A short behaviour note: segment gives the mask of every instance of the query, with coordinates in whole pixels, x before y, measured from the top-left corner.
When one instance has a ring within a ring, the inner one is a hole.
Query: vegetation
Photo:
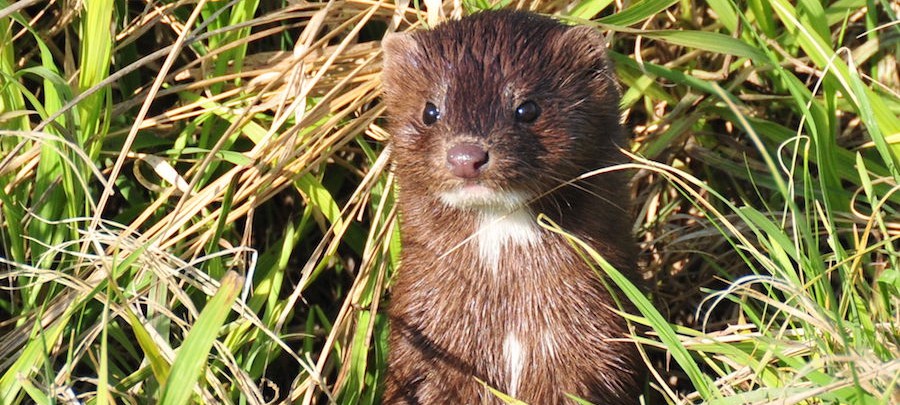
[[[307,403],[375,403],[385,367],[387,327],[381,305],[398,264],[400,245],[379,100],[380,39],[385,31],[420,29],[450,17],[496,6],[485,1],[423,1],[422,9],[366,0],[340,0],[330,3],[235,1],[0,1],[0,399],[0,403],[260,403],[277,400]],[[612,56],[624,89],[623,117],[634,134],[631,163],[620,168],[634,171],[635,233],[643,246],[642,267],[652,291],[649,301],[591,251],[585,254],[642,309],[629,319],[650,326],[635,333],[653,373],[647,390],[668,403],[753,404],[887,404],[900,402],[900,85],[897,66],[900,6],[890,0],[712,0],[702,3],[679,0],[583,0],[579,2],[520,2],[512,4],[609,31]]]

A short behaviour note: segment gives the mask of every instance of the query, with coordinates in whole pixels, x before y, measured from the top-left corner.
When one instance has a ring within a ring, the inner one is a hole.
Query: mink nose
[[[465,179],[471,179],[479,176],[482,168],[488,161],[488,154],[486,150],[479,145],[468,143],[461,143],[450,148],[447,152],[447,160],[450,171],[454,176]]]

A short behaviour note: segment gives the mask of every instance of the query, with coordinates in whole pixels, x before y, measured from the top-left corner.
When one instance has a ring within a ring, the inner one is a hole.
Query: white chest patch
[[[556,357],[556,340],[554,335],[551,331],[547,330],[543,334],[541,347],[544,352],[545,356],[552,359]]]
[[[507,373],[509,377],[508,388],[507,394],[513,397],[516,397],[519,384],[526,360],[526,355],[521,344],[514,333],[510,331],[505,338],[503,346],[503,353],[507,368]]]
[[[482,212],[478,229],[476,231],[475,237],[481,258],[484,264],[496,271],[503,248],[512,245],[524,246],[535,245],[540,237],[540,230],[531,213],[526,209],[521,209],[508,213],[498,213],[492,210]]]
[[[471,185],[444,192],[440,194],[441,201],[448,206],[458,209],[473,210],[478,213],[478,221],[477,228],[469,240],[473,241],[477,247],[482,263],[496,272],[503,247],[513,246],[536,245],[540,236],[540,229],[526,204],[531,198],[525,193],[513,191],[498,191],[479,185]]]

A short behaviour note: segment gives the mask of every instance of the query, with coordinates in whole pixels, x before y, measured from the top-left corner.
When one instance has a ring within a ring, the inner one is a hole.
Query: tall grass
[[[420,29],[448,17],[499,6],[486,2],[425,2],[429,10],[364,0],[315,3],[241,1],[219,2],[0,2],[0,402],[261,403],[275,400],[308,403],[375,404],[385,367],[387,323],[381,310],[401,249],[379,100],[380,38],[385,30]],[[641,311],[628,319],[650,327],[632,337],[646,352],[651,388],[668,403],[759,404],[770,403],[888,404],[900,401],[900,254],[900,83],[896,61],[900,35],[896,5],[888,0],[764,1],[586,0],[579,2],[524,2],[516,5],[608,31],[615,67],[624,87],[623,118],[635,137],[630,150],[636,208],[635,233],[643,245],[642,270],[653,293],[648,300],[592,251],[585,254]]]

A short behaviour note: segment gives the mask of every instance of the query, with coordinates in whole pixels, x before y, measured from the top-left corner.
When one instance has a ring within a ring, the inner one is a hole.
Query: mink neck
[[[431,263],[439,269],[457,269],[446,264],[458,262],[464,267],[480,270],[472,272],[452,273],[454,277],[468,278],[474,282],[514,279],[523,275],[520,267],[531,268],[537,263],[551,263],[558,271],[560,263],[576,263],[582,260],[573,254],[565,238],[539,225],[536,217],[543,215],[567,233],[586,243],[621,271],[632,271],[636,258],[636,248],[631,233],[626,194],[617,187],[609,188],[608,184],[595,181],[571,185],[558,189],[518,210],[495,211],[478,208],[462,209],[451,207],[425,190],[421,184],[413,184],[405,188],[400,184],[400,216],[404,246],[410,246],[408,259],[423,263]],[[445,272],[411,271],[418,277],[430,276],[447,277]],[[533,273],[549,277],[562,273],[555,271]],[[416,269],[430,269],[426,266]]]
[[[406,232],[418,233],[415,238],[432,241],[436,238],[451,244],[459,243],[472,235],[485,220],[515,216],[518,220],[523,216],[528,216],[536,223],[538,215],[541,215],[567,232],[590,242],[598,238],[630,234],[630,229],[627,196],[609,191],[618,189],[598,180],[587,180],[560,188],[519,208],[501,207],[486,207],[460,208],[450,207],[429,193],[420,194],[418,198],[401,197],[401,215]],[[411,185],[405,192],[409,194],[415,194],[423,190]]]

